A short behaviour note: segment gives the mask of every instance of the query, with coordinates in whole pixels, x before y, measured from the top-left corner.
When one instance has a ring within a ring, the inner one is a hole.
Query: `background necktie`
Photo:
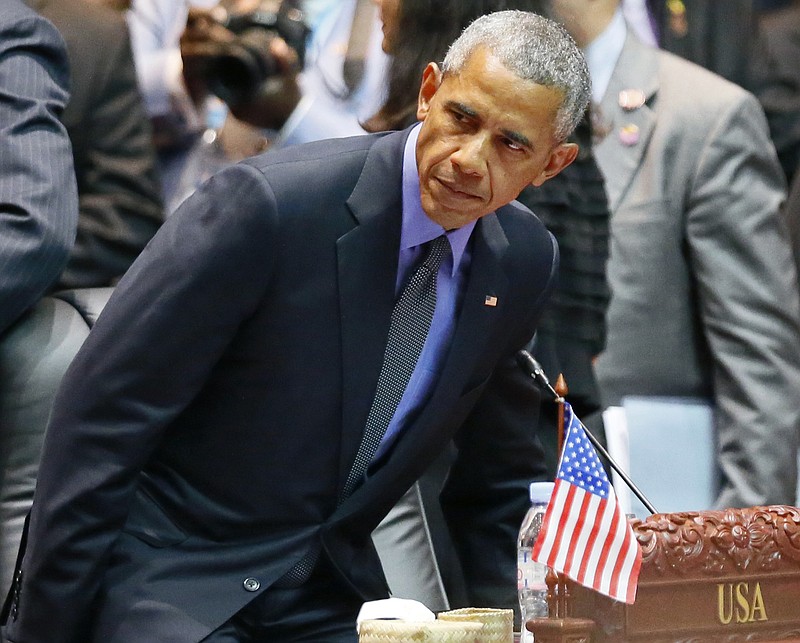
[[[368,415],[363,437],[339,500],[340,503],[350,495],[358,485],[373,457],[404,393],[423,348],[432,321],[436,303],[436,284],[439,267],[450,246],[446,237],[442,235],[433,240],[424,259],[416,268],[402,291],[393,308],[387,342],[373,402]],[[281,587],[292,587],[301,585],[311,575],[321,549],[316,545],[276,584]]]

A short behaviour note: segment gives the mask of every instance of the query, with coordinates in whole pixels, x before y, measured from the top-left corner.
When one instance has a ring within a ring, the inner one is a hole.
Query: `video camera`
[[[232,41],[224,44],[219,52],[212,57],[206,71],[209,90],[226,103],[233,106],[240,104],[255,96],[264,83],[271,77],[281,73],[280,65],[270,51],[270,42],[276,37],[280,37],[297,53],[299,66],[303,64],[306,40],[309,31],[303,12],[291,1],[283,0],[275,10],[275,3],[262,2],[257,9],[247,13],[228,13],[221,24],[236,36]]]

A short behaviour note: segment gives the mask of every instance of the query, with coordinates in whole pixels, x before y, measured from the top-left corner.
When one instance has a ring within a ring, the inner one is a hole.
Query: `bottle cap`
[[[529,492],[531,503],[545,503],[549,502],[551,496],[554,488],[554,482],[548,482],[534,482],[530,484]]]

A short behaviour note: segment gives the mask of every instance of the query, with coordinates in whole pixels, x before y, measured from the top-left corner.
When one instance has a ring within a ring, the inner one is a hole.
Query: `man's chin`
[[[446,230],[457,229],[482,217],[485,213],[457,210],[447,210],[439,209],[432,213],[428,213],[429,218],[440,225]]]

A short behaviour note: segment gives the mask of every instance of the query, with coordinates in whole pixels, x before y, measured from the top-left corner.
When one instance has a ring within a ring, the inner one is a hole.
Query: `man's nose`
[[[479,176],[484,174],[490,149],[490,137],[482,132],[469,137],[463,141],[456,151],[451,154],[451,160],[458,168],[462,173]]]

